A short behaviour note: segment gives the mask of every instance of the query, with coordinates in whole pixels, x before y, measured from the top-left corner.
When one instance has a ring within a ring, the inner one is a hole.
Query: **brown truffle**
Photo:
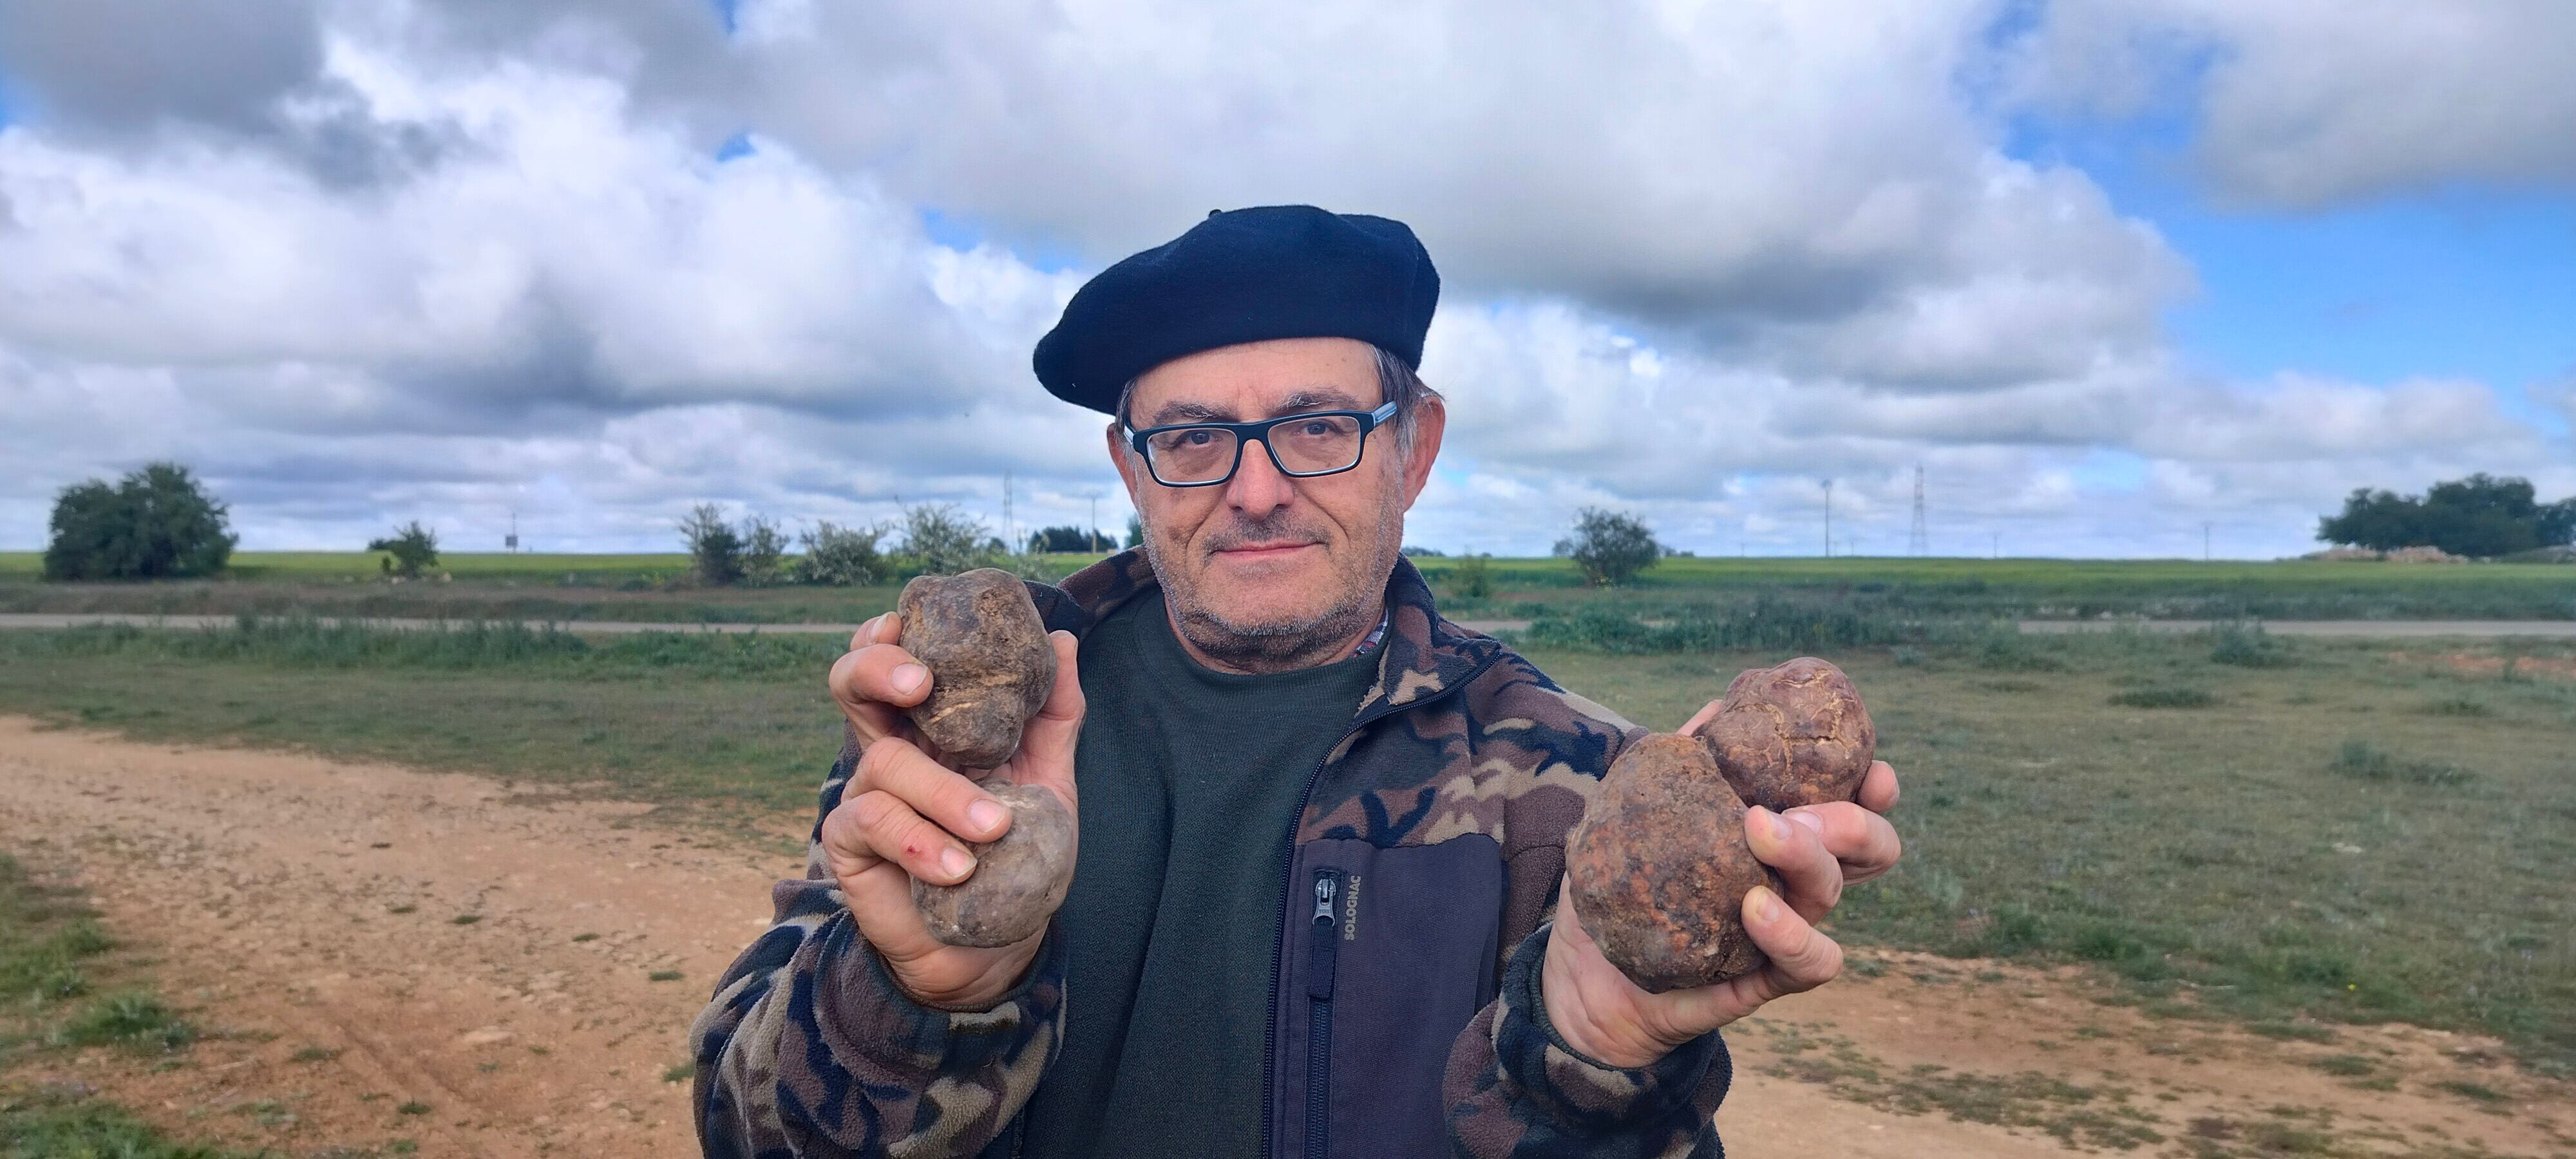
[[[1567,859],[1572,906],[1584,929],[1608,959],[1640,987],[1653,992],[1711,984],[1758,970],[1768,960],[1741,924],[1742,899],[1753,886],[1768,883],[1776,893],[1784,890],[1779,876],[1755,857],[1744,834],[1745,807],[1699,740],[1676,734],[1653,734],[1629,746],[1603,777],[1569,841]]]
[[[944,757],[963,768],[988,769],[1001,765],[1015,752],[1027,723],[1043,704],[1056,678],[1056,655],[1024,582],[1000,569],[976,569],[950,577],[921,576],[907,583],[895,608],[902,621],[899,645],[928,668],[934,680],[928,698],[906,712],[916,729]]]
[[[1076,825],[1059,797],[1047,788],[996,781],[985,782],[983,788],[1012,810],[1013,824],[997,841],[968,844],[978,860],[974,872],[959,885],[943,886],[912,879],[912,898],[934,938],[949,945],[990,948],[1011,945],[1039,932],[1064,900],[1074,870]]]
[[[1732,681],[1717,713],[1698,730],[1728,782],[1745,802],[1775,810],[1854,799],[1874,760],[1876,731],[1854,685],[1838,667],[1823,660],[1801,657],[1772,668],[1748,670]]]

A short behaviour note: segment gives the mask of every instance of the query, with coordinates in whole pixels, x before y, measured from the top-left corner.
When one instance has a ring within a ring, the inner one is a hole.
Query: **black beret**
[[[1342,337],[1372,343],[1418,369],[1424,338],[1438,298],[1439,279],[1426,250],[1406,224],[1382,217],[1338,214],[1303,205],[1258,207],[1211,214],[1175,240],[1124,259],[1095,276],[1071,298],[1058,324],[1037,343],[1032,364],[1039,380],[1055,397],[1113,415],[1124,385],[1157,365],[1196,352],[1253,341],[1305,337]]]

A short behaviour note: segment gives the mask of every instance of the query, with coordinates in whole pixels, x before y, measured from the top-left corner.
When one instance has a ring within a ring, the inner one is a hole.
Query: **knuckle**
[[[845,806],[851,817],[851,822],[859,829],[872,835],[885,835],[902,823],[912,811],[890,794],[880,790],[871,790],[854,799]]]

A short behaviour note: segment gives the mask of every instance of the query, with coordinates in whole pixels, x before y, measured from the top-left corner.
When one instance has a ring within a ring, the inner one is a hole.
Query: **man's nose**
[[[1290,504],[1295,496],[1295,480],[1281,473],[1269,453],[1266,442],[1252,441],[1242,446],[1242,459],[1235,474],[1226,486],[1226,499],[1229,506],[1257,519]]]

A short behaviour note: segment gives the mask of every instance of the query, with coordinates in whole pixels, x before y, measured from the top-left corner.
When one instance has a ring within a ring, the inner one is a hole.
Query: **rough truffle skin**
[[[982,787],[1012,810],[1013,824],[998,841],[968,844],[978,860],[976,869],[965,881],[953,886],[935,885],[914,877],[911,896],[933,937],[947,945],[991,948],[1015,944],[1041,931],[1064,900],[1074,869],[1076,832],[1073,819],[1053,790],[990,780]]]
[[[1741,924],[1742,899],[1753,886],[1766,883],[1780,893],[1784,884],[1750,849],[1744,830],[1745,805],[1727,783],[1704,745],[1694,737],[1654,733],[1634,743],[1612,764],[1569,839],[1567,861],[1572,904],[1578,920],[1609,961],[1650,993],[1711,984],[1754,972],[1768,961]]]
[[[1875,758],[1876,731],[1853,683],[1835,664],[1803,656],[1772,668],[1745,671],[1731,683],[1717,713],[1698,730],[1728,782],[1744,802],[1776,810],[1854,799]]]
[[[942,756],[967,769],[990,769],[1002,765],[1017,748],[1026,725],[1045,701],[1056,676],[1056,657],[1044,625],[1022,580],[998,569],[976,569],[950,577],[921,576],[907,583],[895,608],[902,622],[899,646],[930,669],[934,680],[929,697],[906,712],[916,729]]]

